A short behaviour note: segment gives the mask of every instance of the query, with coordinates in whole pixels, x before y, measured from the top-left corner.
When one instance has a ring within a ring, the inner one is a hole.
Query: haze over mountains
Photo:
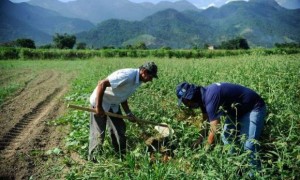
[[[39,44],[48,43],[52,41],[52,36],[56,33],[75,33],[91,29],[95,26],[90,22],[85,20],[72,18],[63,17],[59,13],[39,7],[30,5],[26,3],[22,3],[16,4],[11,2],[7,0],[0,0],[0,42],[5,42],[13,40],[17,38],[30,38],[34,40]]]
[[[234,0],[185,0],[189,2],[200,9],[205,9],[212,6],[216,7],[220,7],[227,3],[231,1],[236,1]],[[290,9],[299,9],[300,7],[300,1],[298,0],[276,0],[276,2],[281,6]],[[149,3],[156,4],[163,1],[175,2],[179,0],[128,0],[128,1],[136,3]],[[27,2],[31,0],[9,0],[16,3],[23,2]],[[76,0],[59,0],[57,1],[63,2],[78,1]],[[249,0],[245,0],[243,1],[247,1]]]
[[[176,3],[166,2],[162,2],[157,4],[145,3],[133,3],[126,0],[79,0],[67,3],[63,3],[57,0],[32,0],[27,3],[20,3],[16,4],[6,0],[1,0],[0,15],[0,42],[7,42],[15,38],[26,37],[35,40],[38,44],[51,43],[52,37],[54,33],[76,33],[78,41],[87,43],[88,46],[100,48],[104,46],[113,46],[118,47],[139,42],[145,42],[147,46],[155,48],[166,46],[174,48],[188,48],[196,46],[202,46],[205,44],[219,44],[223,41],[237,37],[242,37],[246,38],[251,46],[273,47],[274,43],[289,42],[300,42],[300,9],[292,10],[284,8],[277,4],[276,0],[249,0],[249,2],[241,1],[231,2],[219,8],[212,7],[204,10],[200,10],[190,3],[186,1],[177,1]]]
[[[189,10],[193,10],[197,11],[199,9],[190,3],[184,0],[175,2],[174,3],[166,1],[161,2],[157,4],[147,3],[134,3],[127,0],[83,0],[71,1],[67,3],[64,3],[57,0],[29,0],[29,4],[38,6],[58,12],[62,15],[68,17],[85,19],[90,21],[96,24],[109,19],[113,19],[136,20],[141,20],[148,16],[153,14],[159,11],[164,10],[170,8],[180,11]]]

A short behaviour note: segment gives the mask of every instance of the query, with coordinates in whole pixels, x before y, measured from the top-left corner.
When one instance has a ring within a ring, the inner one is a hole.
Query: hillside
[[[0,5],[0,42],[7,42],[13,40],[17,38],[30,38],[34,40],[39,44],[42,44],[51,42],[53,34],[58,33],[76,33],[88,30],[95,26],[91,23],[84,20],[71,18],[67,18],[62,16],[56,12],[52,11],[39,7],[30,5],[26,3],[20,3],[16,4],[11,2],[7,0],[1,0]]]
[[[273,0],[251,0],[248,2],[233,2],[223,6],[220,8],[210,8],[200,14],[200,16],[203,15],[205,19],[209,19],[212,24],[215,28],[215,43],[220,43],[220,42],[237,36],[241,36],[247,39],[251,45],[258,46],[269,47],[277,42],[296,41],[300,40],[298,35],[300,31],[300,27],[297,22],[300,20],[300,10],[288,10],[280,6]]]
[[[190,10],[198,10],[195,6],[188,2],[184,0],[174,2],[163,1],[157,4],[147,3],[134,3],[130,1],[126,0],[82,0],[72,1],[65,3],[61,2],[57,0],[30,0],[28,3],[32,5],[38,6],[55,11],[67,17],[78,18],[88,20],[96,24],[109,19],[120,19],[132,21],[137,20],[141,20],[148,16],[160,11],[171,8],[179,11]]]
[[[98,48],[105,46],[111,46],[120,47],[141,42],[145,42],[148,48],[158,48],[165,46],[176,48],[184,48],[201,47],[205,44],[219,45],[223,41],[238,37],[246,38],[251,47],[272,47],[275,43],[292,42],[300,42],[300,24],[300,9],[291,10],[282,7],[274,0],[261,0],[237,1],[225,4],[219,8],[212,7],[204,10],[200,10],[186,1],[178,1],[173,3],[165,1],[157,4],[147,3],[135,3],[125,0],[80,0],[63,3],[57,0],[30,0],[31,4],[38,4],[43,7],[31,5],[27,3],[12,3],[7,0],[0,1],[0,43],[11,41],[20,38],[31,38],[39,45],[51,43],[53,34],[56,33],[63,33],[76,34],[78,41],[85,42],[88,46]],[[82,19],[91,19],[94,23],[110,17],[114,17],[114,19],[105,20],[95,26],[90,22]],[[162,10],[148,16],[145,15],[160,9]],[[56,11],[48,10],[55,7]],[[70,17],[80,17],[81,19]],[[168,6],[173,8],[166,9]],[[64,13],[64,16],[59,13]]]
[[[28,38],[36,40],[37,42],[41,44],[45,44],[51,41],[52,39],[50,35],[39,30],[33,28],[27,24],[15,18],[8,16],[7,15],[0,12],[0,43],[4,43],[7,42],[12,41],[19,38]]]
[[[266,47],[272,47],[275,43],[290,42],[300,42],[300,27],[298,22],[300,22],[300,10],[289,10],[280,6],[273,0],[250,0],[249,2],[239,1],[229,3],[219,8],[209,8],[200,12],[198,11],[191,11],[179,12],[175,10],[169,9],[159,12],[140,21],[131,22],[123,20],[109,20],[100,24],[94,29],[90,31],[77,34],[78,39],[85,42],[89,45],[94,47],[113,46],[121,47],[125,44],[143,41],[150,47],[158,48],[156,47],[168,46],[174,48],[190,48],[194,46],[202,46],[207,43],[217,45],[224,41],[240,36],[246,38],[251,47],[255,47],[259,46]],[[144,38],[145,36],[152,38]]]

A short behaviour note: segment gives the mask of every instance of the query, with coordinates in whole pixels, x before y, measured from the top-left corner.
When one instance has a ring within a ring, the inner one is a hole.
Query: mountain
[[[220,43],[225,40],[239,36],[246,38],[253,46],[259,46],[270,47],[276,42],[299,41],[299,33],[300,27],[298,23],[300,19],[300,10],[288,10],[280,6],[273,0],[249,0],[249,2],[241,1],[232,2],[225,5],[220,8],[210,8],[200,13],[212,21],[212,25],[216,27],[215,36],[215,43]]]
[[[228,0],[216,0],[212,3],[214,4],[211,4],[212,1],[199,1],[197,2],[197,6],[202,9],[205,9],[213,5],[215,7],[220,7],[224,5],[230,1]],[[298,0],[276,0],[277,3],[281,6],[288,9],[299,9],[300,7],[300,1]],[[248,0],[239,0],[242,1],[250,1]]]
[[[85,20],[70,18],[63,17],[56,12],[48,10],[43,8],[30,5],[26,3],[20,3],[16,4],[11,2],[7,0],[0,0],[0,42],[6,42],[14,40],[18,38],[29,38],[35,40],[37,44],[51,43],[53,34],[58,33],[76,33],[88,30],[95,26],[91,23]]]
[[[198,36],[202,33],[199,29],[208,29],[211,27],[196,28],[189,28],[191,27],[197,26],[192,19],[186,17],[184,14],[172,9],[167,9],[146,18],[142,21],[133,21],[133,22],[122,20],[108,20],[101,23],[96,28],[89,31],[77,34],[78,40],[86,43],[93,47],[114,46],[125,46],[129,44],[134,44],[138,42],[145,42],[148,47],[157,47],[168,46],[176,48],[183,48],[182,44],[186,48],[190,47],[195,40],[195,42],[200,41]]]
[[[29,25],[13,17],[8,16],[0,11],[0,43],[10,42],[19,38],[28,38],[33,39],[39,43],[36,44],[45,44],[51,41],[51,39],[52,39],[50,35],[34,28],[33,28]]]
[[[201,46],[208,44],[218,45],[223,41],[238,37],[246,38],[251,47],[255,47],[259,46],[266,47],[272,47],[275,43],[290,42],[300,42],[300,15],[300,10],[289,10],[280,6],[273,0],[249,0],[248,2],[242,1],[235,1],[227,4],[219,8],[212,7],[202,11],[189,11],[181,12],[171,9],[164,10],[147,17],[140,21],[136,21],[132,22],[123,20],[108,20],[101,23],[94,29],[89,31],[77,34],[78,39],[85,42],[89,45],[94,47],[113,46],[121,47],[127,44],[141,41],[145,42],[148,47],[156,47],[168,46],[174,48],[190,48],[196,45]]]
[[[54,33],[76,33],[78,42],[83,42],[92,47],[114,46],[119,47],[144,41],[149,48],[159,48],[163,46],[168,46],[174,48],[189,48],[206,44],[218,45],[223,41],[238,37],[246,38],[251,47],[272,47],[274,43],[293,42],[300,42],[300,9],[291,10],[282,7],[274,0],[260,0],[236,1],[225,4],[219,8],[213,7],[203,10],[197,9],[193,10],[193,6],[185,1],[176,1],[175,3],[163,2],[157,4],[147,3],[132,3],[126,0],[79,0],[67,3],[63,3],[57,0],[31,0],[31,3],[38,2],[45,8],[24,3],[15,4],[7,0],[0,0],[0,43],[14,40],[17,38],[29,38],[35,40],[36,45],[50,43]],[[115,19],[105,20],[95,26],[90,22],[76,18],[70,18],[70,16],[76,17],[89,18],[93,17],[95,22],[110,17],[115,17]],[[152,10],[160,9],[162,10],[148,16],[144,16]],[[69,17],[63,17],[58,11],[64,11]],[[121,18],[127,19],[144,18],[140,20],[121,20]],[[57,8],[57,11],[48,10],[50,6]],[[168,7],[172,7],[172,9],[165,9]],[[64,7],[68,4],[68,8]]]
[[[148,16],[153,14],[159,11],[164,10],[170,8],[174,9],[178,11],[191,10],[197,11],[198,9],[193,5],[187,1],[183,0],[174,2],[163,1],[157,4],[147,3],[134,3],[130,1],[126,0],[83,0],[71,1],[66,3],[56,0],[30,0],[28,3],[32,5],[38,6],[55,11],[67,17],[75,18],[79,18],[91,21],[95,24],[99,23],[105,20],[112,19],[120,19],[132,21],[137,20],[141,20]]]

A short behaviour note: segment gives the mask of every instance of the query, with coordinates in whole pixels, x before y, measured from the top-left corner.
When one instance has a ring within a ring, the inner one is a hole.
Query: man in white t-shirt
[[[147,62],[141,66],[137,69],[130,69],[132,68],[118,70],[109,75],[108,77],[98,82],[98,84],[90,97],[90,101],[91,105],[96,111],[96,113],[91,113],[90,124],[89,149],[89,159],[91,159],[93,150],[99,145],[100,146],[102,145],[104,140],[106,127],[107,123],[109,125],[111,132],[110,131],[113,146],[115,151],[124,155],[126,152],[126,138],[125,134],[126,130],[126,125],[123,119],[111,117],[106,117],[105,112],[107,111],[119,114],[123,114],[121,113],[120,104],[126,114],[131,117],[134,122],[135,117],[132,113],[128,105],[127,99],[130,97],[141,84],[143,82],[145,83],[152,80],[153,78],[157,78],[157,65],[153,62]]]

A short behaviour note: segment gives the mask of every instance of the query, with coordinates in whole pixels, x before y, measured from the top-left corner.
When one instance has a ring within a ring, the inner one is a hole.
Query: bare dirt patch
[[[39,156],[38,161],[36,158],[35,153],[63,146],[63,139],[68,132],[66,127],[48,126],[47,122],[57,118],[63,114],[65,110],[65,106],[62,99],[69,87],[69,83],[72,77],[71,75],[62,72],[51,70],[46,70],[36,74],[36,76],[21,77],[23,78],[27,78],[25,87],[17,92],[14,96],[4,103],[0,108],[1,113],[0,120],[0,179],[28,179],[34,174],[38,174],[43,164],[47,162],[47,157]]]

